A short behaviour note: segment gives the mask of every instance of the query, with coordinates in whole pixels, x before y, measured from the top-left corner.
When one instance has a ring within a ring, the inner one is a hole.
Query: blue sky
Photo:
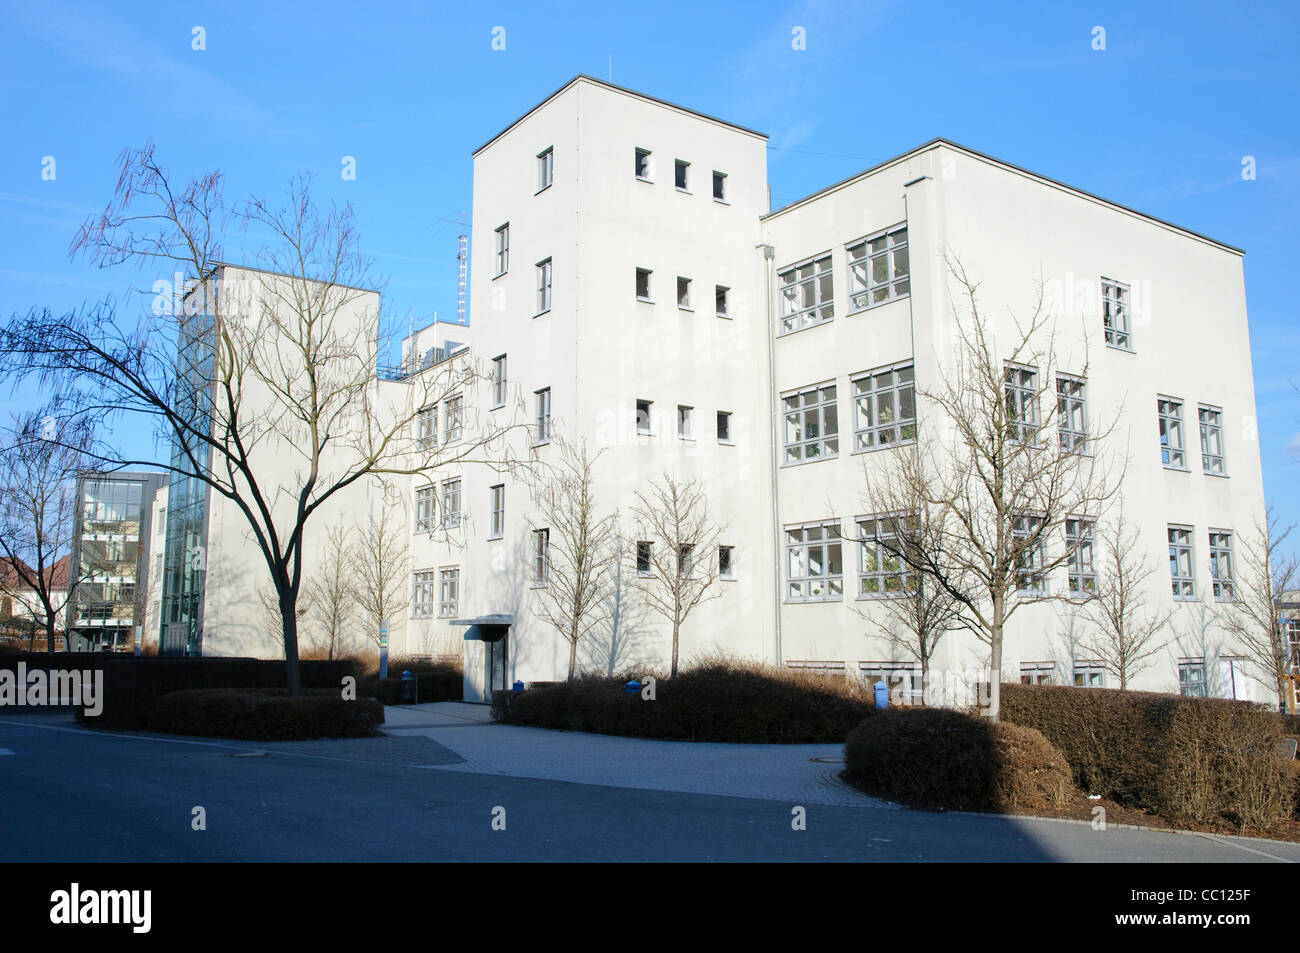
[[[388,304],[401,323],[455,316],[457,234],[469,217],[473,149],[580,71],[613,81],[770,134],[769,173],[774,208],[939,135],[1246,249],[1245,266],[1265,490],[1286,522],[1300,522],[1300,367],[1293,278],[1300,253],[1300,4],[1169,3],[983,4],[884,2],[577,4],[316,3],[307,4],[9,3],[0,0],[0,130],[0,313],[41,305],[63,310],[119,292],[139,275],[101,272],[66,255],[76,225],[107,202],[116,180],[118,152],[152,137],[162,161],[180,178],[217,168],[226,175],[228,196],[277,195],[296,172],[317,172],[316,197],[353,203],[365,249],[387,281]],[[338,175],[344,155],[356,157],[356,181]],[[1258,178],[1242,181],[1242,157],[1255,157]],[[791,30],[806,30],[806,51],[791,50]],[[1106,28],[1106,51],[1091,48],[1095,26]],[[43,157],[55,157],[56,179],[41,179]],[[192,50],[193,27],[204,27],[206,50]],[[492,50],[492,30],[505,27],[505,51]]]

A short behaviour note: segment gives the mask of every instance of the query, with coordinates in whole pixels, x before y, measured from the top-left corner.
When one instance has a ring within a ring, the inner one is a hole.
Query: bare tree
[[[610,619],[609,598],[618,564],[617,512],[601,513],[596,497],[594,467],[602,452],[590,453],[585,443],[575,445],[557,436],[558,460],[535,484],[532,493],[537,509],[534,523],[549,530],[547,585],[538,590],[536,613],[556,629],[569,644],[568,680],[576,675],[578,642],[596,626]]]
[[[854,608],[891,644],[905,652],[920,664],[922,693],[930,684],[931,662],[943,638],[951,631],[962,628],[961,605],[948,590],[911,568],[908,562],[894,552],[899,547],[915,547],[941,558],[939,529],[927,518],[923,520],[919,514],[924,511],[918,506],[902,514],[891,514],[870,519],[865,529],[860,528],[859,544],[867,547],[865,569],[870,590],[858,594],[874,598],[868,610]]]
[[[281,614],[289,693],[300,694],[297,603],[302,582],[305,531],[320,510],[341,502],[340,494],[374,476],[423,474],[485,455],[484,463],[501,464],[510,425],[467,421],[446,439],[428,439],[418,428],[421,411],[467,392],[486,377],[467,359],[442,360],[393,382],[377,377],[380,318],[368,261],[362,256],[351,208],[321,210],[311,202],[307,179],[291,181],[286,208],[276,209],[256,198],[235,207],[225,203],[220,173],[208,174],[176,188],[148,146],[124,152],[116,197],[103,213],[86,221],[71,248],[104,267],[129,262],[186,275],[175,307],[157,295],[153,312],[127,328],[108,304],[62,317],[37,309],[0,327],[0,377],[70,382],[79,398],[74,409],[93,418],[140,414],[156,423],[160,443],[173,449],[166,461],[132,461],[107,448],[99,455],[111,465],[146,464],[194,477],[241,513],[268,568]],[[233,226],[270,241],[250,256],[261,270],[241,271],[226,267],[218,238]],[[229,287],[232,274],[251,287]]]
[[[1293,526],[1282,527],[1270,506],[1242,549],[1238,567],[1231,584],[1233,601],[1223,605],[1219,618],[1223,628],[1232,635],[1251,662],[1254,676],[1277,693],[1280,712],[1295,704],[1291,687],[1289,650],[1286,642],[1282,596],[1300,582],[1300,573],[1295,556],[1283,553],[1283,546],[1293,530]]]
[[[385,484],[377,514],[372,513],[370,525],[355,552],[354,572],[359,605],[367,617],[366,635],[374,645],[379,646],[381,639],[381,623],[394,618],[408,607],[411,595],[408,534],[404,510],[393,489]]]
[[[341,519],[327,529],[317,569],[309,579],[304,594],[314,609],[315,620],[327,647],[328,657],[331,661],[347,640],[354,623],[359,598],[353,568],[356,561],[355,543],[352,529]]]
[[[893,544],[894,553],[957,601],[961,624],[990,646],[988,717],[996,722],[1000,713],[1000,684],[1006,624],[1024,604],[1065,597],[1049,589],[1049,576],[1072,557],[1068,548],[1052,545],[1067,516],[1099,517],[1119,484],[1109,476],[1102,449],[1115,424],[1090,421],[1084,440],[1059,425],[1071,408],[1058,392],[1056,333],[1041,282],[1031,313],[1022,320],[1011,313],[1007,327],[1012,333],[1000,337],[980,308],[978,285],[955,258],[944,258],[961,296],[953,305],[957,335],[951,362],[944,364],[936,386],[917,390],[922,433],[914,447],[902,449],[868,478],[868,498],[893,502],[888,511],[907,511],[916,500],[935,532],[926,547]],[[1073,379],[1086,380],[1088,369],[1086,354],[1081,366],[1071,368]]]
[[[681,627],[693,609],[718,595],[719,570],[717,544],[722,529],[710,519],[705,489],[698,480],[682,482],[666,471],[644,491],[637,491],[633,512],[639,531],[645,535],[634,547],[639,566],[633,582],[652,610],[666,619],[672,627],[671,677],[677,675]],[[642,562],[648,563],[648,572],[641,571]]]
[[[1140,533],[1124,518],[1122,510],[1114,520],[1105,524],[1098,534],[1103,551],[1102,565],[1086,601],[1080,605],[1080,611],[1095,629],[1080,641],[1119,681],[1119,690],[1124,691],[1133,677],[1150,666],[1154,657],[1168,645],[1171,640],[1162,636],[1174,615],[1174,610],[1152,613],[1147,608],[1146,582],[1157,569],[1140,547]]]
[[[0,577],[0,584],[12,607],[18,607],[35,623],[29,630],[29,647],[33,646],[38,627],[45,631],[47,652],[53,653],[59,620],[81,581],[90,577],[96,568],[88,563],[81,565],[77,580],[70,578],[74,537],[77,475],[85,466],[92,433],[85,417],[63,417],[62,402],[56,398],[41,410],[16,416],[1,438],[4,464],[0,471],[0,555],[8,565]],[[61,560],[66,568],[61,579],[56,574]]]

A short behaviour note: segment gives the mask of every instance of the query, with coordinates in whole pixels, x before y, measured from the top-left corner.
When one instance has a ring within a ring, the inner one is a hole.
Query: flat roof
[[[585,74],[580,73],[575,76],[473,151],[471,155],[476,156],[485,149],[535,112],[579,82],[586,82],[628,95],[710,121],[765,140],[769,137],[764,133],[664,100]]]
[[[382,294],[381,289],[349,285],[342,283],[281,272],[249,265],[225,261],[213,261],[214,268],[224,269],[228,268],[269,275],[292,280],[302,280],[314,283],[331,285],[352,290]]]
[[[763,215],[759,219],[766,220],[798,207],[876,173],[888,167],[940,146],[948,147],[977,159],[1034,179],[1048,185],[1105,205],[1206,242],[1239,255],[1245,255],[1244,250],[1202,234],[1032,171],[942,137],[936,137],[923,144]]]

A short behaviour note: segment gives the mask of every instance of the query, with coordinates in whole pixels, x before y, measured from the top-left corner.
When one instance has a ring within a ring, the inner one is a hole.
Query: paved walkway
[[[386,707],[385,733],[399,737],[427,737],[460,756],[464,763],[438,765],[439,769],[571,782],[612,787],[742,797],[797,803],[850,805],[897,809],[894,805],[864,795],[836,777],[843,767],[843,744],[760,745],[662,741],[494,724],[488,706],[457,702],[444,702],[419,705]]]

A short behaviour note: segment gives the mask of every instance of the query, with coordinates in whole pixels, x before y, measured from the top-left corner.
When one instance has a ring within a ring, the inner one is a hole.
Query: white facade
[[[1028,312],[1041,279],[1061,306],[1057,327],[1062,370],[1087,367],[1088,419],[1116,419],[1130,460],[1122,489],[1125,512],[1140,528],[1142,556],[1158,567],[1149,579],[1151,607],[1176,608],[1172,645],[1131,687],[1176,692],[1197,663],[1207,692],[1247,697],[1260,690],[1241,679],[1233,648],[1214,624],[1209,533],[1246,535],[1264,508],[1240,251],[939,139],[778,211],[769,212],[763,135],[589,78],[579,76],[475,152],[470,329],[434,325],[408,346],[418,355],[452,337],[469,347],[450,359],[472,361],[485,371],[504,357],[506,395],[500,406],[489,382],[462,396],[464,427],[532,421],[548,408],[552,433],[604,450],[596,467],[601,506],[621,513],[628,540],[642,538],[629,518],[636,491],[664,472],[701,480],[735,566],[717,598],[692,613],[682,632],[681,659],[715,650],[856,674],[905,661],[861,616],[880,611],[872,598],[860,598],[855,518],[863,515],[863,469],[895,449],[856,449],[853,386],[862,373],[912,371],[917,389],[933,387],[954,359],[953,288],[942,256],[954,255],[979,282],[984,313]],[[467,463],[411,482],[408,510],[413,601],[403,619],[393,621],[393,651],[438,654],[463,648],[466,698],[485,700],[491,687],[563,678],[568,644],[537,616],[531,568],[536,511],[520,476]],[[628,581],[636,566],[629,552],[618,581],[616,618],[582,641],[580,665],[609,672],[666,667],[671,629],[642,606]],[[1069,608],[1047,603],[1020,609],[1007,632],[1003,679],[1050,672],[1057,683],[1098,683],[1072,643]],[[786,547],[790,528],[832,521],[841,525],[839,597],[802,599],[793,589]],[[784,397],[814,390],[836,417],[839,446],[795,461],[784,427]],[[882,237],[893,268],[876,304],[856,309],[850,259],[861,240]],[[1132,317],[1127,348],[1107,346],[1101,313],[1102,280],[1126,286]],[[1170,527],[1189,531],[1195,593],[1175,602],[1168,563]],[[1162,465],[1157,399],[1181,404],[1183,468]],[[809,314],[786,313],[781,274],[805,264],[818,291]],[[970,636],[949,636],[935,665],[960,670],[983,664],[988,652]],[[444,484],[459,479],[459,515],[450,532],[422,521],[421,500],[446,498]],[[1217,417],[1223,473],[1203,468],[1197,417],[1202,406]],[[513,445],[518,457],[546,462],[557,446],[536,441],[536,425]],[[482,642],[485,628],[462,623],[490,619],[506,627],[502,642]],[[649,402],[649,431],[638,419],[638,402]],[[718,439],[718,413],[726,413],[726,439]]]

